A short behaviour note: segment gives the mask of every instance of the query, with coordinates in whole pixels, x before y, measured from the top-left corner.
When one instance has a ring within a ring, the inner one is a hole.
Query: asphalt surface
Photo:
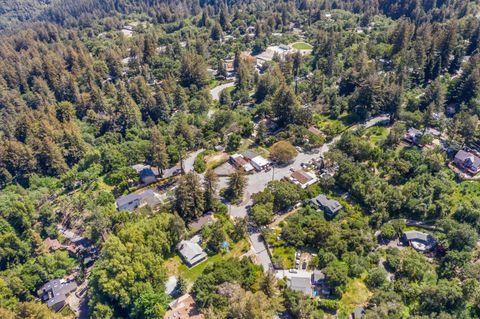
[[[212,95],[212,99],[216,101],[218,101],[219,100],[221,91],[222,91],[227,88],[235,86],[235,82],[231,82],[217,86],[210,90],[210,94]]]
[[[334,137],[330,142],[325,144],[315,153],[299,153],[292,164],[285,167],[276,167],[268,172],[264,172],[264,171],[247,176],[248,182],[244,193],[248,194],[248,199],[243,201],[240,205],[230,205],[229,210],[231,217],[246,217],[248,214],[248,208],[252,203],[251,195],[262,191],[271,180],[280,180],[291,173],[290,168],[297,169],[301,168],[300,164],[322,156],[329,151],[331,146],[340,139],[341,135]],[[271,260],[267,252],[266,247],[260,233],[257,230],[249,233],[250,240],[253,248],[259,261],[266,272],[273,266]],[[389,120],[389,116],[379,116],[362,123],[366,128],[374,126],[382,122]],[[220,177],[219,185],[221,189],[227,186],[228,177]],[[358,124],[349,128],[352,129],[358,127]]]

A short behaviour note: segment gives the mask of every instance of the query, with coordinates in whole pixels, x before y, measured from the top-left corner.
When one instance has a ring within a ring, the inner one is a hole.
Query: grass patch
[[[277,247],[272,250],[273,259],[281,263],[283,269],[290,269],[294,268],[295,264],[295,250],[293,247],[287,246],[280,246],[282,247]]]
[[[220,261],[224,259],[235,257],[240,257],[244,253],[247,248],[248,251],[249,245],[248,240],[244,239],[234,245],[233,246],[230,251],[224,254],[218,254],[213,256],[209,256],[207,260],[191,268],[188,268],[177,254],[167,260],[165,265],[167,269],[168,275],[175,275],[183,277],[188,283],[194,283],[197,278],[202,274],[206,267]]]
[[[347,284],[345,292],[342,296],[340,301],[339,318],[348,318],[355,308],[359,306],[365,305],[371,293],[367,288],[362,279],[367,275],[365,274],[361,278],[357,278],[352,280]]]
[[[294,49],[301,50],[309,50],[313,49],[313,46],[307,43],[303,42],[299,42],[292,44],[292,46]]]
[[[386,139],[389,133],[389,128],[378,126],[372,126],[366,130],[365,135],[372,144],[374,144],[378,145]]]

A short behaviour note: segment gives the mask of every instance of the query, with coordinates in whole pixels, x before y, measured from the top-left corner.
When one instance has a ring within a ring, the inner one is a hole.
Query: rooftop
[[[312,199],[312,202],[318,206],[325,208],[331,212],[331,213],[335,213],[342,209],[343,207],[338,201],[329,199],[323,194],[321,194],[316,197]]]
[[[189,265],[193,265],[201,261],[207,257],[207,255],[198,244],[198,243],[190,241],[191,240],[182,240],[178,245],[177,247],[180,253],[184,259]]]
[[[295,170],[290,176],[301,184],[306,184],[311,181],[315,179],[315,176],[312,174],[303,170]]]
[[[186,294],[175,300],[169,304],[169,309],[165,314],[164,319],[202,319],[205,317],[199,313],[194,299],[190,294]]]

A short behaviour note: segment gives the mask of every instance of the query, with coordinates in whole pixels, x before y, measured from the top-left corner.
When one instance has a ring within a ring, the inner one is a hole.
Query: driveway
[[[253,248],[255,252],[257,259],[264,269],[264,271],[267,271],[273,267],[271,260],[261,235],[261,234],[257,232],[249,235],[250,240]]]
[[[231,82],[227,83],[217,86],[210,90],[210,93],[214,101],[218,101],[220,97],[220,94],[224,89],[235,86],[235,82]]]

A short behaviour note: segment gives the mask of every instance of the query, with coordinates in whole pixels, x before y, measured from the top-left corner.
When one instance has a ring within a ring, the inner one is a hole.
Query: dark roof
[[[343,207],[338,201],[329,199],[323,194],[321,194],[316,197],[312,199],[312,202],[318,206],[325,209],[329,210],[331,213],[335,213],[342,209]]]
[[[140,179],[141,177],[142,179],[148,177],[155,177],[155,175],[152,169],[152,168],[148,167],[150,168],[145,168],[139,172]]]

